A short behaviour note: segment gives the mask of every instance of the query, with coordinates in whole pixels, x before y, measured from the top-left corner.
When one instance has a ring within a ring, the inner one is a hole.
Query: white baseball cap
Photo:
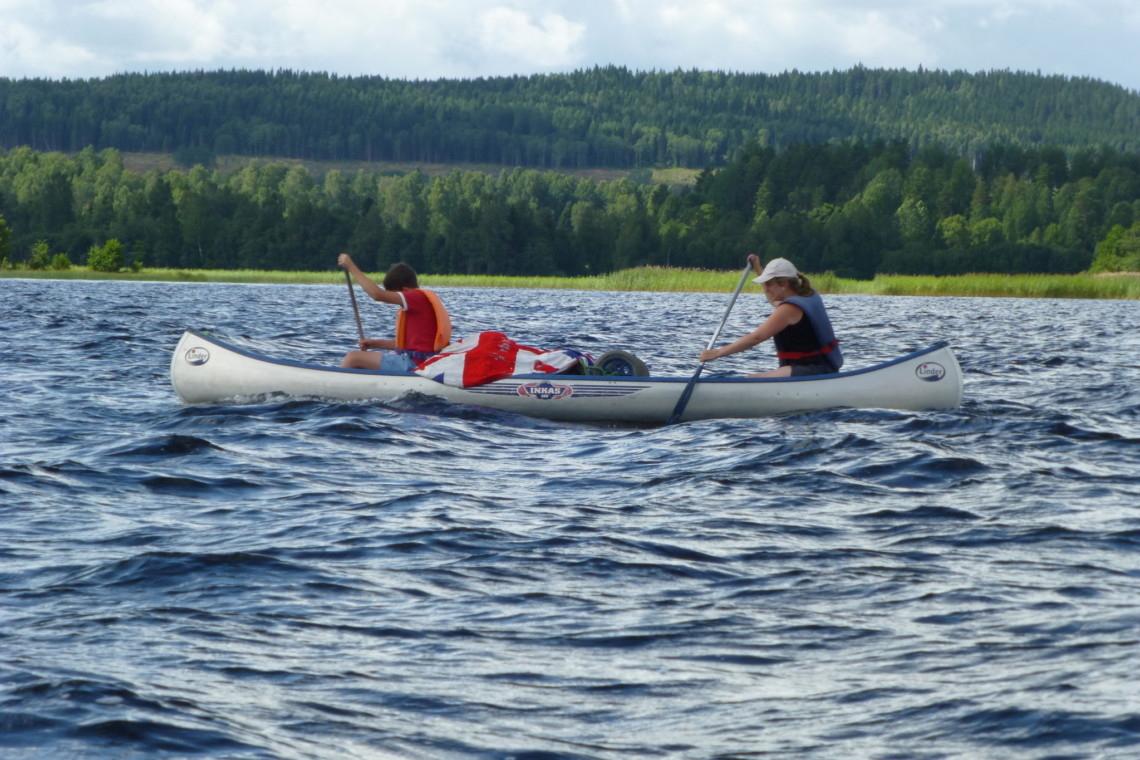
[[[784,258],[775,258],[768,262],[759,276],[753,279],[753,282],[757,284],[763,284],[772,279],[781,278],[798,279],[799,273],[793,264],[788,260]]]

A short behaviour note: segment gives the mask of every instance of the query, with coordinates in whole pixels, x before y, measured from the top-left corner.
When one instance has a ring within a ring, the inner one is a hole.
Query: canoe
[[[475,387],[459,388],[416,375],[343,368],[270,357],[193,330],[186,330],[174,351],[170,368],[173,387],[182,401],[189,404],[254,402],[277,396],[356,401],[388,401],[414,394],[552,420],[660,424],[667,422],[690,378],[684,377],[541,374],[514,376]],[[739,376],[701,376],[682,416],[683,421],[714,418],[755,418],[801,411],[843,407],[930,410],[956,408],[962,400],[961,368],[947,342],[942,342],[874,366],[823,376],[796,378],[750,378]]]

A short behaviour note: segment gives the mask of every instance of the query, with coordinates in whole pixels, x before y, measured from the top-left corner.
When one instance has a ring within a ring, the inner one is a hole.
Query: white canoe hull
[[[470,388],[451,387],[416,375],[399,375],[274,359],[188,329],[175,348],[171,362],[171,378],[175,391],[186,404],[253,401],[276,395],[356,401],[388,401],[414,393],[454,402],[555,420],[661,424],[668,420],[690,378],[547,375],[517,376]],[[697,383],[681,419],[752,418],[802,411],[841,407],[928,410],[956,408],[962,400],[961,368],[949,346],[943,341],[928,348],[873,367],[824,376],[779,379],[703,376]]]

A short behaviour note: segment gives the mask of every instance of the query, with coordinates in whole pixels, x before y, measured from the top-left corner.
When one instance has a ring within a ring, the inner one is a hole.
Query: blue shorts
[[[824,363],[822,364],[810,364],[792,365],[791,374],[792,377],[799,377],[834,373],[836,370],[829,364]]]
[[[379,368],[381,372],[398,373],[409,373],[414,369],[415,365],[410,356],[406,353],[401,351],[386,350],[381,353],[381,359]]]
[[[390,350],[384,350],[381,354],[380,371],[392,373],[409,373],[413,371],[418,363],[435,354],[416,351]]]

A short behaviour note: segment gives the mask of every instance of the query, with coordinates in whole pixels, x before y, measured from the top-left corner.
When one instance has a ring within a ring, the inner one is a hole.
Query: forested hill
[[[903,140],[916,148],[935,143],[967,158],[996,143],[1026,147],[1049,145],[1068,151],[1094,146],[1140,151],[1140,93],[1097,80],[1001,71],[982,73],[856,69],[823,73],[750,74],[700,71],[640,72],[606,66],[564,74],[460,80],[415,81],[283,71],[231,71],[131,74],[86,80],[0,79],[0,147],[30,146],[36,150],[74,152],[87,147],[179,153],[197,159],[226,154],[330,160],[474,162],[559,169],[592,167],[719,166],[750,140],[778,149],[794,144],[844,140]]]

